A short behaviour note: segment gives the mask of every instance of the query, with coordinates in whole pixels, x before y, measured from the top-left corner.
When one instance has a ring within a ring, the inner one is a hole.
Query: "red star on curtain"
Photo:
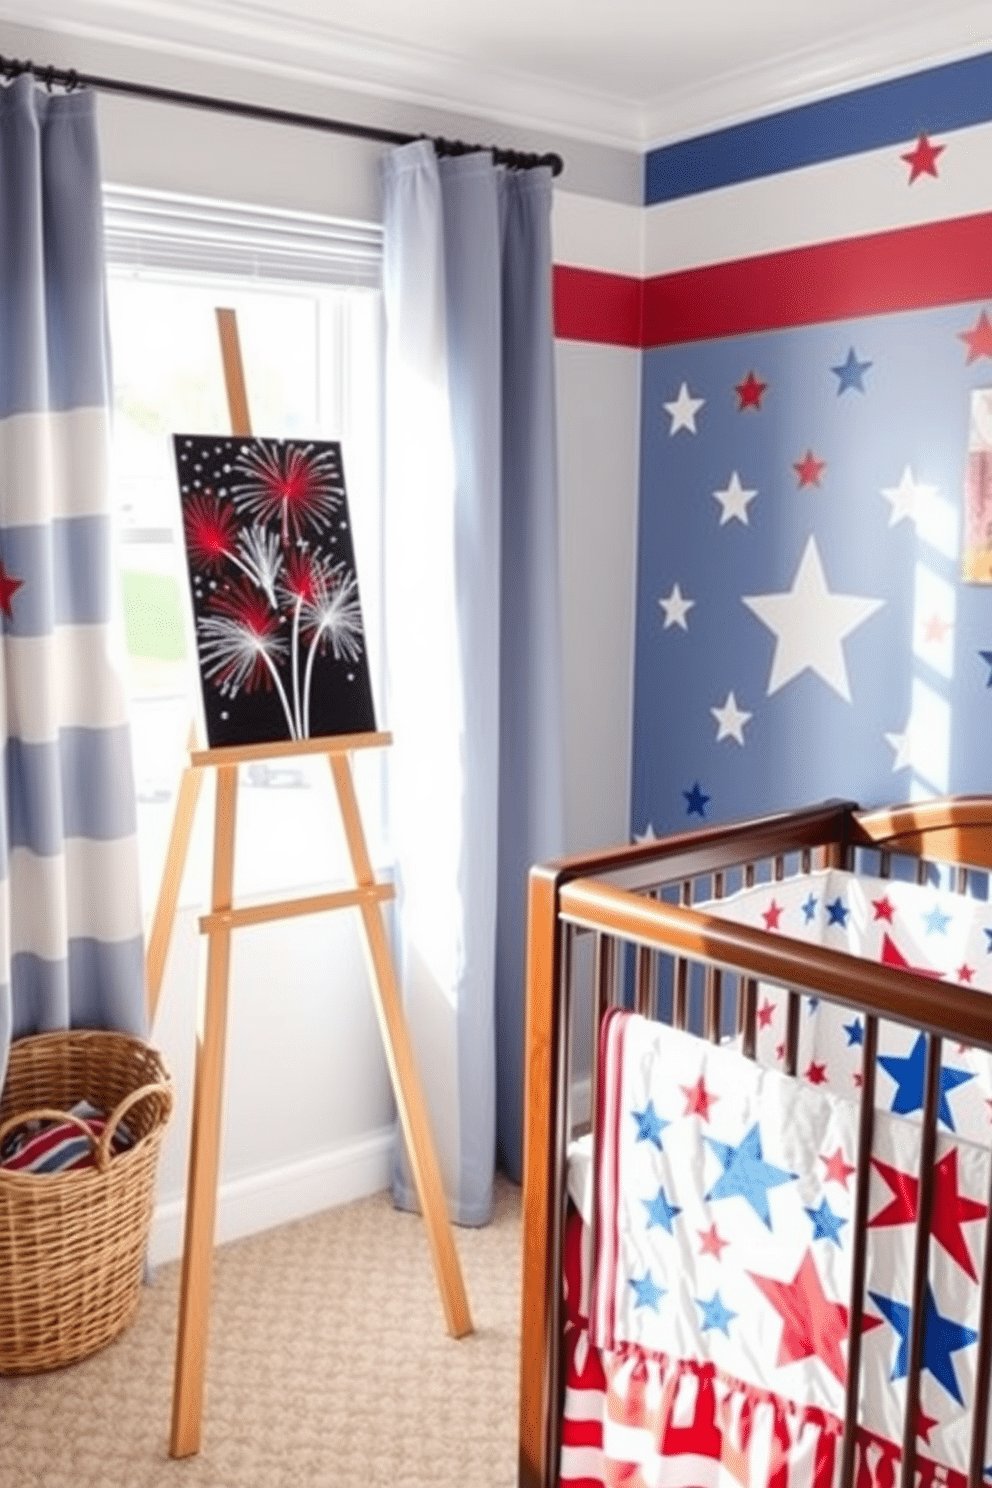
[[[960,1194],[958,1188],[957,1149],[953,1148],[936,1163],[933,1208],[931,1227],[932,1235],[974,1282],[978,1280],[977,1272],[963,1232],[962,1224],[986,1217],[987,1206]],[[869,1221],[869,1227],[881,1227],[914,1222],[917,1215],[919,1183],[915,1176],[900,1171],[873,1157],[872,1163],[892,1192],[893,1197],[889,1204]]]
[[[716,1225],[714,1222],[708,1230],[698,1232],[700,1237],[700,1255],[711,1255],[720,1261],[722,1249],[730,1243],[719,1236]]]
[[[686,1107],[683,1115],[699,1115],[707,1122],[710,1118],[709,1109],[711,1104],[720,1098],[706,1088],[702,1074],[693,1086],[689,1087],[680,1086],[686,1098]]]
[[[846,1379],[846,1368],[840,1346],[847,1338],[848,1310],[844,1304],[827,1300],[811,1250],[807,1249],[792,1281],[787,1283],[748,1272],[751,1279],[783,1319],[783,1327],[777,1362],[780,1366],[809,1357],[818,1357],[843,1385]],[[881,1325],[882,1319],[864,1317],[864,1330]]]
[[[0,559],[0,608],[7,619],[13,619],[11,604],[12,598],[18,589],[22,586],[24,581],[13,577],[7,573],[2,559]]]
[[[920,176],[927,175],[937,178],[936,160],[946,147],[941,145],[933,145],[926,134],[921,134],[913,151],[902,154],[900,158],[910,165],[909,185],[913,184]]]
[[[985,357],[992,358],[992,326],[984,309],[972,329],[958,334],[958,338],[965,342],[968,348],[967,365],[980,358]]]
[[[760,409],[762,399],[768,384],[758,379],[753,370],[748,372],[744,380],[736,386],[735,390],[738,396],[739,401],[738,412],[750,408]]]
[[[826,466],[826,462],[818,459],[808,450],[802,460],[794,463],[793,467],[797,473],[799,488],[809,485],[819,486],[821,475]]]

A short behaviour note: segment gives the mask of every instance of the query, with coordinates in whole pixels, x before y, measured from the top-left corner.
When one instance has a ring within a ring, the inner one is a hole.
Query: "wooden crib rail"
[[[992,797],[948,797],[879,810],[854,813],[849,831],[852,845],[864,845],[929,861],[992,869]]]

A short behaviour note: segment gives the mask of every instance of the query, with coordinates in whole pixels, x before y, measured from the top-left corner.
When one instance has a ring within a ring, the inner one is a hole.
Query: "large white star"
[[[744,724],[751,719],[752,713],[738,708],[734,692],[730,691],[722,708],[712,706],[710,710],[718,722],[717,742],[725,738],[734,738],[741,746],[745,743],[743,731]]]
[[[689,610],[694,606],[696,602],[683,596],[678,583],[674,583],[670,596],[660,598],[658,602],[665,615],[663,628],[668,628],[673,625],[677,625],[684,630],[688,630],[686,617]]]
[[[742,601],[777,637],[767,691],[769,696],[807,669],[816,673],[846,701],[852,701],[842,643],[849,634],[883,605],[881,600],[831,593],[828,589],[815,537],[809,537],[790,591],[781,593],[742,597]]]
[[[694,434],[696,433],[696,414],[704,405],[705,399],[692,397],[686,383],[682,382],[677,399],[663,405],[671,417],[670,436],[675,434],[679,429],[685,429]]]
[[[738,473],[734,471],[726,488],[712,492],[721,505],[720,526],[724,525],[732,519],[737,519],[745,525],[749,525],[747,510],[748,503],[758,494],[756,490],[743,488]]]

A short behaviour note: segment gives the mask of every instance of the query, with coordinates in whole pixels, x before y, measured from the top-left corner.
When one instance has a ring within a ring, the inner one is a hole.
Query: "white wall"
[[[237,932],[233,957],[218,1233],[225,1239],[383,1187],[390,1178],[393,1105],[356,928],[346,914]],[[639,356],[631,350],[561,342],[557,353],[568,750],[566,769],[569,850],[626,838],[628,828],[634,537],[637,482]],[[104,178],[110,182],[370,220],[379,215],[376,165],[381,145],[101,94],[99,111]],[[106,76],[129,78],[344,118],[362,117],[396,127],[492,141],[493,123],[404,107],[402,100],[346,96],[273,76],[2,24],[0,52]],[[206,958],[187,890],[175,933],[154,1036],[175,1074],[178,1105],[163,1159],[153,1249],[155,1260],[179,1254],[197,1001]],[[530,140],[525,131],[507,126],[498,143],[562,150],[568,165],[560,186],[571,195],[571,209],[558,214],[555,256],[609,268],[596,227],[599,203],[623,203],[622,250],[631,261],[640,255],[640,157],[634,153],[572,141]]]

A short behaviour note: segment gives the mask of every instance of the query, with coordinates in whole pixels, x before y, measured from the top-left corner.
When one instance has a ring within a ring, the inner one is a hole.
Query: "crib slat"
[[[688,963],[684,957],[679,957],[675,963],[673,1014],[673,1025],[678,1029],[684,1031],[687,1025]],[[692,884],[688,880],[681,885],[680,902],[683,907],[692,907]]]
[[[867,1225],[871,1171],[870,1164],[874,1131],[876,1057],[878,1042],[878,1019],[870,1014],[865,1019],[864,1040],[862,1054],[862,1079],[856,1164],[856,1185],[853,1220],[853,1248],[849,1308],[847,1377],[845,1391],[845,1409],[840,1488],[852,1488],[855,1474],[856,1433],[858,1418],[862,1325],[867,1244]]]

